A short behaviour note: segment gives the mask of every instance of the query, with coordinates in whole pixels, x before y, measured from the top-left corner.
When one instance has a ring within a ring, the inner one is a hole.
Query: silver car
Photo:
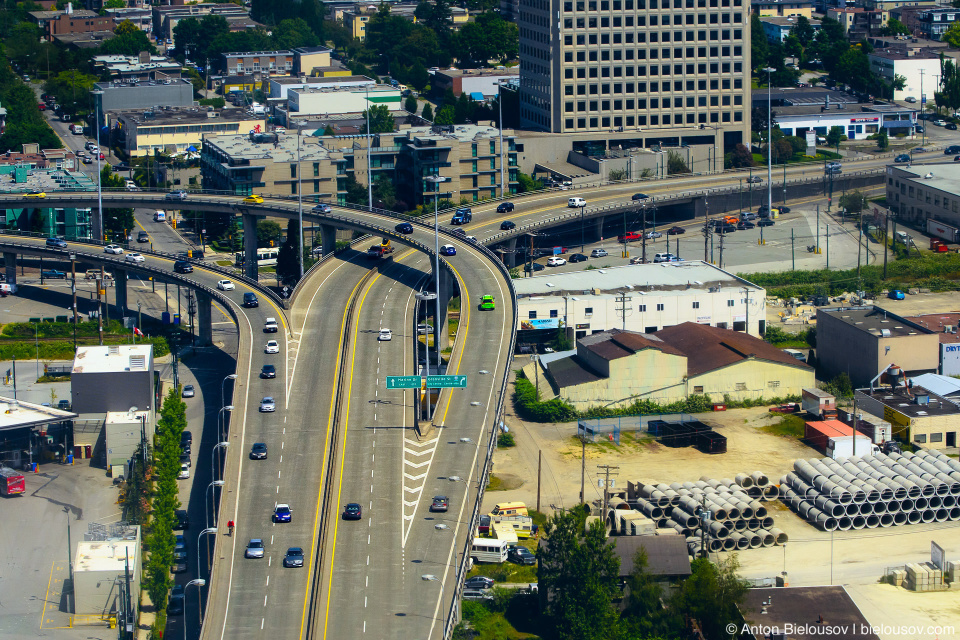
[[[259,412],[275,412],[276,408],[274,398],[270,397],[264,397],[261,401],[259,407]]]
[[[248,544],[245,551],[245,558],[264,558],[264,545],[262,539],[251,539]]]

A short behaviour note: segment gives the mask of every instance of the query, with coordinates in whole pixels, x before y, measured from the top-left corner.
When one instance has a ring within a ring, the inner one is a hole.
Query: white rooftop
[[[625,290],[640,294],[649,293],[663,294],[673,292],[721,290],[728,291],[748,287],[757,291],[763,291],[760,287],[706,262],[693,260],[684,262],[632,265],[567,272],[560,272],[512,280],[518,298],[551,295],[587,295],[602,294],[613,295]]]
[[[960,163],[946,162],[942,164],[927,164],[912,166],[897,165],[896,168],[908,173],[914,174],[916,180],[927,187],[955,195],[960,196]]]
[[[153,346],[149,344],[132,345],[88,346],[78,347],[73,367],[73,373],[102,373],[132,371],[148,371],[152,369]]]
[[[136,534],[136,527],[130,527],[133,532],[133,539],[114,539],[103,541],[81,541],[77,543],[77,551],[75,565],[75,572],[105,572],[123,574],[128,558],[131,571],[133,571],[139,561],[137,554],[139,545]]]
[[[14,400],[12,397],[0,396],[0,430],[7,429],[40,426],[74,418],[77,414],[67,411],[63,411],[28,402]]]
[[[269,159],[275,162],[298,162],[298,158],[303,162],[330,158],[330,150],[320,144],[318,138],[304,135],[300,142],[300,148],[298,153],[298,138],[296,129],[277,134],[277,142],[252,142],[248,134],[204,135],[204,149],[209,152],[217,149],[233,159]]]
[[[105,418],[105,424],[130,424],[143,418],[149,423],[151,419],[149,411],[140,411],[132,413],[128,411],[107,411]]]

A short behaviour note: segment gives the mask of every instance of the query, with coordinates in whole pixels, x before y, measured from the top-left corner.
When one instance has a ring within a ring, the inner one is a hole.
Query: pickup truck
[[[41,277],[45,278],[54,279],[66,279],[66,273],[61,271],[55,270],[45,270],[41,272]]]
[[[381,244],[371,245],[367,252],[367,257],[371,259],[376,259],[385,257],[390,254],[393,253],[394,249],[388,239],[384,239]]]
[[[461,207],[456,210],[451,220],[451,224],[456,225],[468,224],[472,219],[472,210],[467,207]]]

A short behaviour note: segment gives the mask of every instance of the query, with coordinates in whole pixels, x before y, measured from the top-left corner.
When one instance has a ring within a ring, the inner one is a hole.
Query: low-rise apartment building
[[[52,41],[56,35],[101,31],[111,31],[116,26],[112,17],[108,15],[102,16],[93,11],[83,10],[73,10],[71,4],[66,11],[39,11],[29,12],[30,16],[43,32],[43,37],[48,41]]]
[[[872,70],[891,84],[896,76],[902,76],[905,80],[904,89],[894,91],[894,100],[902,100],[909,96],[914,97],[919,101],[921,96],[921,84],[925,76],[928,80],[928,85],[922,90],[932,97],[935,90],[935,82],[928,79],[940,74],[940,54],[933,50],[891,47],[886,49],[875,50],[867,56]]]
[[[920,36],[934,40],[941,40],[943,35],[954,21],[960,19],[960,9],[956,8],[932,8],[918,13],[917,20]]]
[[[751,12],[760,16],[778,16],[782,17],[795,16],[802,16],[810,18],[814,10],[814,0],[751,0]]]
[[[137,157],[151,154],[156,150],[171,153],[186,152],[192,147],[196,150],[201,149],[204,135],[239,133],[255,130],[262,131],[265,125],[264,116],[255,116],[243,109],[208,110],[208,108],[166,108],[159,109],[108,112],[108,117],[118,125],[112,130],[116,142],[131,156]]]
[[[960,226],[960,166],[950,162],[941,164],[908,166],[904,165],[889,165],[886,169],[886,197],[887,207],[897,214],[898,219],[923,225],[929,220],[941,221],[954,226]]]

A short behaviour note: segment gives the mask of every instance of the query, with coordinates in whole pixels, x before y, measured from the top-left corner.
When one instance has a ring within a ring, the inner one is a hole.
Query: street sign
[[[411,376],[386,376],[386,389],[419,389],[422,385],[422,376],[409,375]]]
[[[436,375],[434,376],[427,376],[426,386],[429,388],[465,388],[467,384],[467,375]]]

